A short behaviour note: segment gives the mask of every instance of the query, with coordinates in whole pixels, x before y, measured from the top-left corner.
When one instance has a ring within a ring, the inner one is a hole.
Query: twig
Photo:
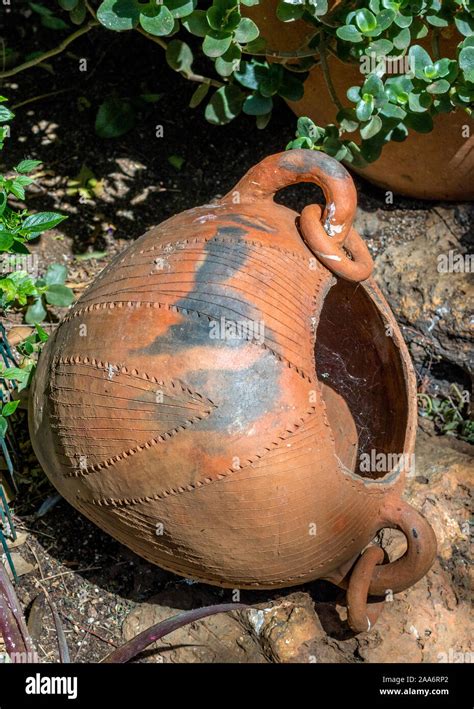
[[[14,110],[34,102],[53,96],[63,93],[72,91],[76,90],[76,87],[68,87],[59,90],[36,96],[16,104],[11,107]]]
[[[97,21],[93,20],[67,37],[56,47],[39,56],[32,59],[9,70],[0,72],[0,78],[7,78],[27,69],[37,65],[54,56],[64,51],[66,47],[78,38],[88,32],[99,24]]]
[[[214,79],[192,72],[178,72],[186,79],[200,83],[206,83],[217,88],[219,88],[225,85],[224,83]],[[142,27],[137,27],[137,31],[141,34],[146,38],[154,42],[166,51],[167,47],[167,43],[158,37],[148,34]]]
[[[91,566],[93,567],[88,567],[80,569],[74,570],[70,570],[51,575],[42,579],[44,581],[46,581],[63,576],[73,574],[95,570],[101,569],[102,567],[95,566],[97,567],[95,567]]]
[[[97,638],[103,642],[108,644],[115,648],[118,647],[117,644],[103,637],[103,636],[89,628],[86,628],[65,613],[61,609],[60,611],[61,615],[68,621],[79,628],[85,633],[87,632]]]

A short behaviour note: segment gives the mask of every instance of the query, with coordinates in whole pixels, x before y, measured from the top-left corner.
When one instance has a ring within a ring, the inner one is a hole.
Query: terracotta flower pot
[[[423,134],[410,131],[408,138],[402,143],[391,142],[385,146],[379,159],[364,169],[351,168],[373,183],[388,190],[414,198],[431,199],[474,200],[474,124],[465,112],[459,110],[452,113],[437,115],[434,119],[434,128],[431,133]],[[256,21],[271,50],[291,52],[301,47],[306,38],[314,35],[314,28],[302,21],[283,23],[275,16],[276,4],[273,0],[262,0],[259,5],[245,9],[246,13]],[[335,122],[338,110],[331,99],[321,68],[316,65],[305,82],[305,95],[299,102],[287,102],[297,116],[307,116],[322,126]],[[359,66],[342,62],[330,55],[328,59],[329,69],[336,93],[344,107],[353,107],[346,97],[347,90],[354,85],[361,85],[361,75]],[[452,39],[440,41],[441,55],[455,57],[457,43],[463,38],[454,29]],[[423,39],[420,43],[430,50],[430,42]],[[356,134],[348,134],[349,139]]]
[[[276,588],[324,578],[350,588],[353,627],[366,627],[365,596],[403,589],[425,574],[432,561],[436,542],[428,523],[401,499],[404,477],[413,451],[416,415],[414,377],[403,340],[392,314],[370,275],[372,264],[366,247],[351,226],[357,200],[352,179],[341,165],[326,155],[298,149],[269,157],[255,167],[222,200],[178,214],[142,236],[105,269],[57,328],[40,357],[29,416],[34,449],[55,487],[80,511],[141,556],[181,575],[230,588]],[[358,555],[382,527],[402,528],[408,539],[408,552],[401,560],[366,571],[355,589],[348,579],[353,563],[372,566],[373,558]],[[272,201],[276,190],[303,180],[322,185],[327,202],[323,216],[318,205],[308,206],[300,215]],[[377,455],[396,462],[383,470],[362,463]]]

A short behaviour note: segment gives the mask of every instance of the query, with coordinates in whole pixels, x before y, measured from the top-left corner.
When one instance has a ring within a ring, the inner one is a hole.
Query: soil
[[[43,160],[44,168],[27,195],[31,210],[59,210],[70,217],[57,229],[39,240],[32,248],[38,256],[40,273],[53,261],[68,264],[68,282],[78,296],[112,257],[151,226],[184,209],[207,202],[229,190],[248,168],[266,155],[283,149],[294,134],[295,118],[286,106],[280,103],[266,131],[257,131],[253,119],[244,115],[226,127],[213,127],[204,120],[202,108],[188,109],[189,100],[196,87],[167,68],[160,49],[136,33],[116,35],[96,29],[46,64],[21,73],[4,83],[2,90],[17,114],[2,156],[2,172],[26,157]],[[64,623],[73,662],[97,662],[121,642],[124,619],[154,603],[181,608],[233,600],[230,592],[186,581],[149,564],[100,531],[55,494],[36,461],[28,440],[25,412],[18,413],[16,429],[24,465],[18,476],[21,491],[12,505],[20,541],[14,552],[35,568],[21,575],[16,591],[26,609],[42,588],[48,590]],[[286,608],[302,608],[301,613],[317,613],[324,630],[311,615],[309,630],[301,633],[302,643],[321,658],[336,662],[377,661],[369,650],[380,645],[373,639],[356,639],[339,618],[343,594],[323,581],[300,589],[274,592],[242,592],[240,601],[264,608],[275,605],[281,610],[288,633],[293,627]],[[415,240],[438,205],[395,197],[387,205],[386,194],[356,177],[359,200],[359,228],[375,256],[389,245]],[[124,136],[108,140],[98,138],[93,131],[97,107],[109,94],[132,99],[144,93],[159,93],[161,99],[139,111],[136,127]],[[44,28],[24,39],[25,20],[17,21],[12,11],[6,26],[7,45],[17,49],[24,40],[30,52],[58,44],[58,34]],[[292,657],[279,651],[282,640],[269,628],[258,637],[260,661],[309,661],[298,644]],[[282,191],[277,199],[298,210],[320,196],[314,186],[302,185]],[[38,646],[41,661],[51,662],[59,659],[51,617],[46,613]],[[463,601],[456,564],[463,564],[464,553],[454,548],[452,555],[440,562],[458,605]],[[68,183],[86,166],[99,182],[87,199],[68,192]],[[392,651],[384,645],[381,661],[403,661],[405,644],[393,636]],[[242,621],[242,633],[256,638],[255,628]],[[455,509],[462,491],[455,489],[450,499]],[[62,313],[53,311],[48,327],[52,328]],[[79,59],[87,58],[87,72],[79,71]],[[173,165],[172,155],[183,159],[180,169]],[[157,126],[163,126],[164,138],[155,137]],[[420,649],[415,661],[428,659]],[[419,603],[428,603],[429,587]],[[11,316],[6,326],[19,322]],[[255,647],[248,656],[255,661]]]

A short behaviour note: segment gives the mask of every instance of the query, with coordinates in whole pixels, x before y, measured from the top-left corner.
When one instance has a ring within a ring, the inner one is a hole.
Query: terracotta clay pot
[[[465,112],[459,110],[448,114],[440,114],[435,117],[433,132],[423,134],[412,131],[403,143],[391,142],[384,147],[380,158],[363,169],[350,168],[380,187],[409,197],[427,199],[474,200],[474,124]],[[290,23],[282,23],[276,16],[276,2],[272,0],[261,0],[260,4],[245,9],[245,13],[256,21],[271,50],[283,52],[293,52],[302,46],[314,33],[314,28],[301,20]],[[312,69],[305,83],[305,94],[299,102],[287,102],[297,116],[307,116],[322,126],[335,123],[338,110],[332,100],[319,64]],[[361,77],[359,65],[341,62],[331,54],[328,59],[329,70],[337,96],[345,107],[353,107],[346,97],[347,90],[354,85],[360,85]],[[455,57],[457,44],[463,37],[454,30],[451,39],[440,38],[440,48],[441,56]],[[420,42],[430,52],[430,37]],[[352,140],[355,134],[346,134]]]
[[[414,374],[397,324],[370,274],[372,262],[365,245],[351,226],[357,202],[353,181],[342,165],[323,154],[297,149],[269,157],[248,172],[229,194],[212,204],[188,210],[150,230],[110,263],[61,323],[41,353],[29,417],[33,446],[47,474],[63,496],[95,523],[143,557],[173,572],[223,587],[264,589],[289,586],[323,578],[349,588],[352,627],[367,626],[366,595],[401,590],[419,579],[432,563],[436,543],[429,524],[401,499],[404,476],[413,451],[416,415]],[[374,568],[373,558],[359,555],[382,527],[400,527],[408,538],[408,551],[401,560]],[[327,201],[323,215],[318,205],[306,206],[301,215],[272,201],[276,190],[301,181],[322,185]],[[361,461],[378,454],[397,463],[391,469],[366,471]],[[356,562],[361,591],[351,586],[349,572]]]

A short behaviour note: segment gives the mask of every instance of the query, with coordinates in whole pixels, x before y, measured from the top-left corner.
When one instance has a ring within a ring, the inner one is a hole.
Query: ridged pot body
[[[288,586],[319,578],[340,578],[383,524],[386,499],[399,499],[403,474],[395,470],[377,480],[365,479],[347,467],[351,448],[357,447],[357,432],[342,397],[330,422],[327,413],[328,394],[316,373],[315,350],[320,315],[326,298],[337,280],[310,252],[297,229],[298,214],[267,199],[233,204],[232,193],[224,200],[181,213],[147,232],[108,265],[60,324],[40,356],[30,414],[31,436],[39,459],[59,492],[87,517],[144,558],[181,575],[232,588],[266,588]],[[370,279],[357,287],[372,313],[363,327],[375,339],[390,324],[392,345],[401,364],[395,377],[383,355],[374,354],[374,367],[396,386],[403,408],[396,425],[402,430],[402,451],[409,455],[413,449],[413,376],[399,330],[375,284]]]

